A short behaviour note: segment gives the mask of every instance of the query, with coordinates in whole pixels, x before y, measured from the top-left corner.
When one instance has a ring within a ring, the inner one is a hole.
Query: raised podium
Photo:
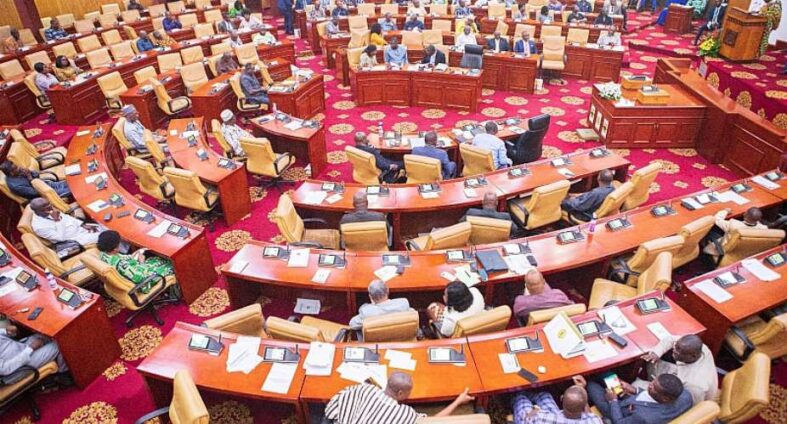
[[[719,54],[730,61],[750,61],[759,58],[759,48],[764,32],[767,20],[763,16],[750,14],[744,9],[737,7],[730,7],[727,12],[722,27],[722,31],[720,39],[721,42]]]

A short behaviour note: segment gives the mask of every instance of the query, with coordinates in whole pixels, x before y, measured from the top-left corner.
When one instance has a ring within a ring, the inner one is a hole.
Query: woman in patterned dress
[[[125,278],[131,281],[136,285],[141,283],[152,274],[156,274],[162,277],[165,277],[174,274],[174,270],[170,261],[157,256],[145,257],[145,253],[147,249],[140,249],[129,255],[119,253],[119,247],[121,239],[118,232],[110,230],[102,232],[99,236],[97,243],[97,247],[100,252],[100,259],[104,262],[112,266]],[[144,294],[147,291],[141,290]]]
[[[770,33],[778,28],[781,19],[782,7],[780,0],[764,0],[764,4],[760,11],[760,14],[767,19],[766,26],[760,46],[760,56],[762,56],[767,50]]]

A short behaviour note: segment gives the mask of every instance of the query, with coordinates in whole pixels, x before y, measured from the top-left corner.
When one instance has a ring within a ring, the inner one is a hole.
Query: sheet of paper
[[[779,188],[779,184],[775,183],[760,175],[757,176],[753,177],[752,177],[751,181],[769,190],[774,190]]]
[[[659,322],[652,322],[654,323],[647,324],[646,328],[647,327],[660,341],[674,336]]]
[[[321,305],[320,300],[316,299],[297,298],[295,307],[294,312],[298,314],[313,315],[318,315],[321,309]]]
[[[302,121],[298,120],[293,120],[283,126],[290,131],[296,131],[302,128]]]
[[[693,287],[695,287],[709,297],[716,303],[722,303],[727,301],[733,298],[733,295],[709,279],[710,280],[705,280],[698,283]]]
[[[362,365],[364,364],[342,362],[338,368],[337,366],[337,371],[340,377],[347,380],[357,383],[362,383],[369,379],[370,375],[367,369]]]
[[[2,276],[6,277],[12,280],[14,280],[24,269],[21,267],[14,267],[14,268],[2,274]]]
[[[686,197],[688,198],[683,198],[682,201],[683,202],[687,204],[694,209],[702,209],[704,206],[691,197]]]
[[[237,259],[233,261],[231,267],[230,265],[229,271],[233,273],[240,273],[244,271],[248,264],[248,261]]]
[[[168,220],[163,220],[147,233],[149,236],[159,238],[165,234],[168,228],[172,223]]]
[[[403,370],[414,371],[418,362],[414,359],[397,359],[395,360],[390,360],[388,365],[392,368],[403,369]]]
[[[472,287],[481,282],[479,274],[472,271],[469,264],[466,264],[455,268],[455,274],[456,278],[469,287]]]
[[[757,278],[762,281],[774,281],[780,278],[780,274],[768,268],[759,260],[750,258],[742,261],[742,266],[751,273]]]
[[[288,393],[296,372],[297,370],[297,364],[293,363],[274,363],[271,368],[260,390],[273,393],[284,394]]]
[[[64,171],[67,176],[77,175],[81,172],[81,168],[79,163],[65,166]]]
[[[599,317],[613,329],[618,335],[624,335],[636,330],[636,327],[628,319],[617,306],[612,306],[598,311]]]
[[[392,349],[388,349],[385,351],[384,358],[385,360],[392,361],[396,360],[401,361],[412,359],[412,354],[408,352],[405,352]]]
[[[571,356],[573,352],[580,351],[584,344],[582,336],[567,316],[563,312],[552,318],[543,328],[544,333],[550,346],[555,353],[559,354],[565,358]]]
[[[504,374],[508,374],[517,373],[521,368],[518,362],[517,358],[515,354],[507,353],[499,353],[498,355]]]
[[[320,284],[325,284],[330,275],[331,269],[321,268],[316,271],[311,281]]]
[[[98,212],[108,207],[109,205],[108,201],[102,200],[97,200],[93,202],[92,202],[86,206],[90,209],[90,210],[97,213]]]
[[[90,134],[90,130],[85,130],[81,131],[78,131],[76,134],[76,136],[80,137],[83,136]]]
[[[744,197],[735,192],[731,190],[726,190],[728,191],[722,192],[717,194],[717,198],[718,198],[720,202],[732,202],[738,205],[743,205],[749,203],[750,201]]]
[[[85,182],[88,184],[93,184],[97,178],[98,180],[99,176],[105,180],[107,180],[107,175],[104,171],[100,173],[96,174],[85,177]]]
[[[0,288],[0,297],[7,295],[16,291],[19,287],[19,285],[12,281],[9,281],[1,287]]]
[[[332,372],[332,366],[336,348],[334,344],[319,342],[312,342],[310,345],[309,350],[303,365],[306,375],[323,376],[330,376]]]
[[[333,204],[341,200],[343,197],[340,193],[336,193],[326,198],[325,201],[330,204]]]
[[[308,266],[310,255],[310,249],[306,248],[304,249],[291,249],[288,261],[288,267],[293,267],[304,268]]]
[[[527,256],[524,254],[515,254],[503,257],[503,259],[509,269],[509,271],[518,275],[525,275],[530,269],[534,268],[527,259]]]
[[[321,191],[312,191],[307,194],[303,202],[310,204],[320,204],[324,200],[325,200],[327,196],[327,192]]]
[[[589,363],[593,363],[615,357],[618,353],[616,349],[606,340],[602,339],[585,343],[585,350],[583,354]]]
[[[183,131],[180,136],[180,138],[185,139],[192,137],[192,136],[198,139],[199,139],[200,135],[200,132],[198,131]]]
[[[427,199],[435,199],[439,198],[439,192],[427,192],[425,193],[421,193],[422,198]]]
[[[479,196],[474,188],[465,188],[464,191],[465,196],[469,198],[473,198]]]
[[[566,168],[560,168],[556,171],[565,177],[567,178],[571,178],[575,176],[575,174],[568,169]]]
[[[374,275],[378,278],[384,282],[386,282],[398,275],[396,271],[398,267],[390,265],[388,266],[384,266],[374,271]]]

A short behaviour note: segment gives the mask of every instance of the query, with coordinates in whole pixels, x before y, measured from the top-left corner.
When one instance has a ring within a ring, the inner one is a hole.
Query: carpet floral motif
[[[780,113],[775,116],[773,120],[773,124],[780,128],[787,130],[787,113]]]
[[[24,131],[24,136],[29,139],[33,137],[35,137],[41,134],[43,129],[39,128],[30,128],[25,130]]]
[[[757,79],[759,78],[755,75],[751,73],[743,71],[735,71],[731,73],[731,76],[735,78],[749,80]]]
[[[224,288],[211,287],[194,301],[189,307],[189,312],[194,315],[201,317],[208,317],[222,312],[230,306],[228,292]]]
[[[746,92],[745,90],[740,92],[735,100],[736,102],[742,106],[748,108],[746,109],[750,109],[752,104],[752,99],[751,95],[747,90]]]
[[[249,191],[251,202],[257,202],[262,200],[266,197],[268,193],[266,192],[268,191],[263,188],[258,186],[251,186],[253,187],[249,187]]]
[[[105,299],[104,303],[107,315],[110,318],[114,317],[124,309],[121,304],[111,299]]]
[[[392,128],[396,131],[403,133],[410,133],[415,132],[418,128],[417,124],[410,122],[406,121],[402,121],[394,124]]]
[[[661,164],[661,172],[668,174],[675,174],[680,171],[680,167],[672,161],[661,159],[656,159],[649,162],[652,163],[657,162]]]
[[[446,116],[446,112],[444,110],[440,109],[425,109],[421,114],[422,117],[429,119],[440,119],[445,117]]]
[[[354,128],[351,124],[339,123],[341,124],[336,124],[332,125],[329,127],[329,131],[331,134],[342,135],[351,133],[354,129]]]
[[[571,105],[579,105],[584,103],[584,99],[574,96],[565,96],[561,98],[561,102]]]
[[[528,103],[528,100],[523,97],[519,96],[509,96],[504,99],[505,102],[510,105],[519,106],[524,105]]]
[[[716,72],[711,72],[706,78],[709,84],[715,88],[719,88],[720,80],[719,76]]]
[[[676,155],[683,157],[693,157],[697,156],[697,152],[695,149],[687,148],[672,148],[667,150]]]
[[[348,162],[347,154],[343,151],[334,151],[327,154],[327,162],[331,164],[340,164]]]
[[[558,107],[549,106],[541,108],[541,113],[547,114],[551,116],[561,116],[565,115],[565,110]]]
[[[701,184],[705,187],[711,188],[714,187],[728,183],[729,181],[725,179],[720,177],[710,176],[706,176],[701,179]]]
[[[211,423],[220,424],[253,424],[254,420],[249,407],[236,401],[230,400],[211,406],[208,410]]]
[[[134,361],[148,356],[160,343],[162,339],[162,334],[160,329],[156,327],[148,325],[144,325],[129,331],[118,341],[121,348],[121,359],[128,361]]]
[[[559,139],[568,143],[582,143],[584,142],[575,131],[571,130],[566,131],[562,131],[557,134],[557,136]]]
[[[766,97],[783,100],[787,98],[787,91],[777,90],[769,90],[765,92]]]
[[[543,146],[542,157],[547,158],[553,158],[561,156],[563,153],[559,148],[552,146]]]
[[[115,407],[105,402],[99,401],[97,402],[93,402],[88,405],[80,407],[71,413],[69,417],[63,420],[62,424],[113,424],[118,422],[117,411]]]
[[[487,107],[482,110],[481,113],[485,116],[494,118],[498,118],[506,115],[506,113],[503,109],[495,107]]]
[[[294,166],[282,172],[282,177],[287,180],[297,181],[301,181],[306,180],[308,176],[305,170],[305,168],[301,167]]]
[[[126,374],[127,368],[124,363],[119,361],[115,363],[108,368],[103,372],[104,377],[109,381],[113,381],[119,377]]]
[[[14,424],[33,424],[34,422],[31,417],[27,416],[23,417],[14,422]]]
[[[656,182],[652,182],[649,187],[648,192],[650,194],[654,194],[660,192],[661,188],[659,183]]]
[[[385,113],[384,113],[380,111],[368,111],[361,114],[361,118],[364,120],[371,121],[378,121],[383,119],[386,117]]]
[[[234,252],[243,247],[246,243],[252,239],[250,232],[243,230],[231,230],[223,233],[218,237],[216,239],[214,243],[218,249],[227,252]]]

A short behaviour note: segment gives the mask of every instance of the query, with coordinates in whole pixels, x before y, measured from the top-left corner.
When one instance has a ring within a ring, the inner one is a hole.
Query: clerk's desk
[[[383,266],[382,254],[396,254],[409,257],[411,264],[402,274],[386,282],[391,291],[401,293],[442,292],[447,282],[440,274],[444,271],[452,271],[461,264],[449,263],[444,250],[423,252],[346,252],[311,249],[307,268],[290,268],[284,260],[263,257],[263,249],[274,244],[252,241],[245,245],[221,270],[227,281],[230,300],[235,309],[251,304],[261,295],[283,297],[304,297],[317,298],[335,303],[346,302],[348,310],[355,311],[357,300],[365,298],[369,282],[376,278],[374,272]],[[527,243],[537,261],[537,268],[545,275],[561,273],[572,281],[577,290],[588,297],[593,278],[605,275],[610,260],[634,250],[644,242],[677,234],[682,226],[729,207],[733,216],[740,216],[750,207],[766,208],[781,204],[786,200],[751,182],[752,191],[740,194],[750,202],[741,206],[734,203],[712,203],[693,211],[680,206],[680,199],[686,196],[659,203],[663,205],[671,204],[677,213],[656,218],[651,212],[653,205],[645,206],[599,220],[594,235],[574,243],[560,244],[556,236],[565,229],[499,243],[476,246],[477,251],[495,250],[503,256],[506,243]],[[523,277],[508,271],[489,274],[488,281],[479,283],[488,304],[509,302],[507,289],[521,292]],[[345,268],[332,268],[325,284],[313,283],[312,279],[318,268],[319,253],[338,255],[346,260]],[[623,216],[631,223],[630,227],[613,232],[606,227],[605,222]],[[720,192],[728,189],[734,182],[715,188]],[[570,227],[585,233],[587,225]],[[232,268],[238,263],[248,262],[242,269]],[[429,296],[420,295],[411,297],[412,302]],[[787,186],[787,180],[780,180],[781,186]],[[695,194],[708,193],[709,189]]]
[[[161,406],[166,405],[171,398],[171,386],[175,373],[183,368],[189,371],[199,389],[244,398],[294,405],[298,422],[308,422],[308,403],[325,403],[340,390],[355,383],[340,377],[336,368],[342,363],[344,346],[363,346],[378,350],[382,364],[386,365],[385,352],[390,349],[410,353],[416,361],[415,371],[403,371],[413,376],[413,389],[406,403],[414,404],[452,400],[466,388],[483,403],[494,394],[538,387],[569,380],[574,375],[588,375],[631,363],[652,349],[659,342],[646,325],[659,321],[673,336],[701,333],[706,329],[685,311],[668,299],[672,310],[646,315],[641,314],[634,305],[635,300],[628,300],[616,305],[637,329],[623,336],[629,343],[624,349],[611,344],[617,356],[591,363],[583,355],[566,360],[553,352],[543,332],[543,325],[522,328],[466,338],[431,340],[409,343],[383,343],[375,344],[337,343],[331,376],[306,376],[303,367],[309,344],[261,339],[259,355],[263,354],[266,346],[298,348],[301,357],[287,394],[277,394],[260,390],[271,369],[271,363],[262,362],[249,375],[226,372],[228,345],[235,342],[237,335],[178,322],[160,344],[137,368],[144,377],[156,403]],[[532,384],[515,374],[503,374],[497,354],[507,353],[505,339],[525,335],[532,336],[537,331],[544,347],[543,353],[529,352],[516,354],[520,365],[536,375],[538,366],[545,366],[545,372],[537,374],[540,380]],[[218,357],[188,349],[191,334],[201,334],[216,337],[221,334],[226,346]],[[445,347],[464,352],[466,361],[462,367],[449,364],[430,363],[427,359],[429,347]],[[598,319],[597,313],[593,311],[570,318],[576,323]],[[650,297],[657,295],[653,291],[641,297]],[[388,366],[387,372],[401,371]],[[593,341],[598,336],[591,336],[586,340]],[[450,374],[451,378],[442,378]]]
[[[82,173],[74,176],[67,176],[66,180],[74,198],[88,217],[112,230],[117,231],[123,239],[136,246],[144,247],[161,256],[171,260],[185,301],[190,304],[215,283],[217,275],[210,252],[208,242],[203,227],[191,224],[164,213],[138,199],[123,188],[117,178],[122,167],[124,154],[116,139],[111,135],[110,125],[104,124],[102,136],[92,138],[96,126],[81,127],[70,143],[65,163],[69,165],[79,163]],[[168,233],[156,238],[148,233],[162,221],[169,221],[189,229],[190,236],[184,240]],[[96,212],[88,206],[95,202],[106,201],[112,193],[118,193],[126,204],[119,208],[110,206]],[[87,184],[85,177],[102,173],[107,173],[107,188],[98,192],[94,184]],[[153,214],[155,221],[148,224],[134,218],[134,213],[139,209],[143,209]],[[95,159],[98,163],[97,171],[88,173],[86,164]],[[97,152],[91,155],[86,153],[88,148],[94,142],[97,146]],[[124,217],[116,217],[120,211],[128,211],[131,215]],[[103,220],[104,215],[111,212],[113,216],[109,222]],[[79,135],[86,130],[87,134]]]
[[[549,158],[525,165],[530,174],[522,177],[510,177],[508,168],[497,170],[483,175],[488,184],[475,188],[475,196],[469,198],[465,192],[465,182],[477,175],[442,181],[438,199],[425,199],[418,193],[418,184],[388,184],[389,196],[379,196],[370,200],[369,209],[392,214],[393,235],[396,246],[401,246],[401,238],[429,231],[433,228],[454,224],[463,216],[469,207],[479,207],[485,192],[490,191],[496,194],[500,200],[498,210],[505,210],[505,200],[533,191],[540,186],[568,179],[553,166]],[[323,181],[307,180],[290,196],[302,217],[322,217],[333,227],[338,229],[338,223],[344,213],[353,210],[352,199],[355,192],[366,190],[366,185],[346,182],[342,199],[332,204],[325,201],[319,204],[312,204],[307,201],[310,192],[321,189]],[[603,170],[612,168],[618,181],[625,181],[630,161],[611,152],[607,157],[592,158],[587,150],[569,155],[571,162],[566,168],[576,176],[569,179],[573,182],[581,181],[577,187],[576,191],[588,191],[592,186],[596,175]],[[439,134],[454,138],[452,133],[446,131]],[[504,127],[503,132],[511,130]]]
[[[10,281],[3,286],[12,285],[17,286],[16,290],[0,297],[0,313],[7,315],[12,321],[31,331],[40,333],[56,341],[63,356],[78,387],[85,388],[120,356],[121,351],[107,314],[103,299],[98,295],[77,287],[58,278],[57,282],[60,287],[66,287],[83,295],[92,296],[76,309],[69,308],[56,299],[56,295],[49,287],[45,276],[41,269],[14,247],[12,243],[0,233],[0,245],[12,259],[8,264],[0,269],[0,275],[20,267],[36,277],[40,286],[29,293],[14,281]],[[44,308],[36,320],[32,320],[27,318],[36,307]],[[24,308],[29,308],[27,312],[19,312]]]
[[[316,121],[318,126],[314,128],[301,127],[297,129],[287,128],[288,123],[274,118],[274,114],[267,114],[250,120],[255,136],[266,137],[271,142],[274,152],[290,152],[298,159],[310,164],[312,175],[319,175],[327,165],[327,157],[325,139],[325,130],[322,122]],[[294,120],[300,119],[289,117]]]
[[[709,329],[703,336],[704,341],[715,355],[719,352],[724,342],[724,338],[731,326],[750,317],[787,302],[787,266],[772,267],[763,259],[773,254],[785,252],[787,245],[782,245],[756,255],[750,258],[763,262],[766,267],[781,275],[776,281],[763,281],[758,278],[739,263],[732,264],[686,281],[683,289],[678,294],[677,302],[684,308],[690,311],[695,318]],[[697,288],[697,284],[715,277],[728,271],[739,274],[746,279],[744,283],[737,284],[724,289],[734,297],[722,303],[718,303]]]
[[[251,206],[246,168],[242,162],[237,162],[223,157],[212,149],[205,134],[203,117],[171,120],[168,127],[167,144],[170,154],[177,165],[181,168],[193,171],[207,185],[215,187],[218,193],[221,209],[225,222],[229,226],[249,215]],[[188,141],[180,136],[192,122],[199,133],[196,146],[189,146]],[[229,169],[218,166],[220,159],[234,164],[235,169]],[[206,153],[206,159],[201,161],[196,152],[201,149]]]

